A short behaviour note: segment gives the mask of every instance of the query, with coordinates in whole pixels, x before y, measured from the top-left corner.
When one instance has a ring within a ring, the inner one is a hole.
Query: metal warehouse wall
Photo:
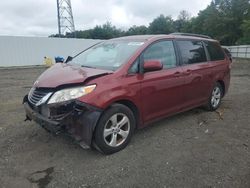
[[[229,46],[227,47],[231,53],[233,57],[238,58],[250,58],[250,45],[243,45],[239,46]]]
[[[83,39],[76,39],[58,38],[36,37],[27,37],[5,36],[0,36],[0,67],[21,66],[38,65],[42,65],[44,60],[44,56],[46,56],[54,59],[54,57],[59,56],[63,56],[65,59],[69,55],[74,55],[94,44],[99,42],[101,40]]]

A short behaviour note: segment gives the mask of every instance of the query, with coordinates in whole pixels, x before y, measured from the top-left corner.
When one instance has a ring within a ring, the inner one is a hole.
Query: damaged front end
[[[47,104],[48,99],[52,95],[53,91],[46,89],[38,88],[40,89],[33,89],[30,94],[25,96],[23,100],[24,107],[26,112],[26,120],[33,120],[43,127],[46,130],[55,134],[64,133],[69,133],[81,146],[85,148],[90,146],[92,141],[92,135],[98,120],[103,110],[90,105],[77,100],[71,100],[63,102],[52,104]]]

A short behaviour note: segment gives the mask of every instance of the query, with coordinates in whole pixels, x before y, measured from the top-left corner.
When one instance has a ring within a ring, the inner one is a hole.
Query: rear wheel
[[[207,105],[207,109],[211,111],[214,111],[215,110],[220,106],[222,97],[223,95],[223,90],[221,84],[217,82],[214,86],[212,91]]]
[[[111,154],[119,151],[125,148],[128,144],[132,136],[135,126],[135,118],[133,113],[128,107],[121,104],[114,104],[108,109],[107,109],[101,117],[96,128],[94,138],[95,145],[97,146],[97,149],[106,154]]]

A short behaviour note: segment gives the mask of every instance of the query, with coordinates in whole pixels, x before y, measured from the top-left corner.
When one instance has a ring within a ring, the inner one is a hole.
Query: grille
[[[33,105],[35,105],[45,96],[49,93],[52,92],[46,89],[42,89],[32,88],[29,93],[28,98],[29,102]]]

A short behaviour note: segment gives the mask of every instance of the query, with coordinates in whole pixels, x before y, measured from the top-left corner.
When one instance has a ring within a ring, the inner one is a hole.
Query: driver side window
[[[146,60],[156,60],[160,61],[163,65],[163,68],[166,69],[176,67],[176,57],[174,48],[173,43],[172,41],[161,41],[156,43],[155,43],[150,46],[145,51],[143,55],[143,59]]]

